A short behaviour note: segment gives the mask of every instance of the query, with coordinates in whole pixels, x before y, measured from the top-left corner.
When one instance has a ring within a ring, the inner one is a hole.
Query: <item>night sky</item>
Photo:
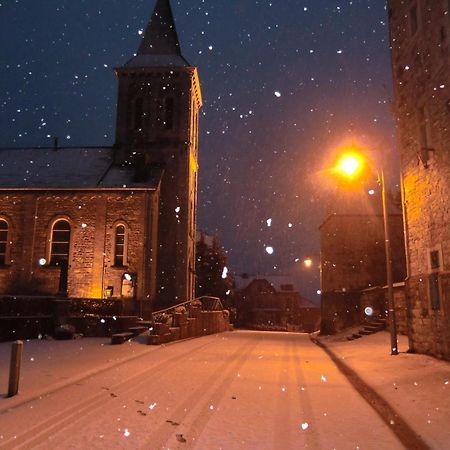
[[[390,113],[391,81],[386,3],[379,0],[171,0],[183,54],[189,62],[199,68],[204,100],[200,128],[199,228],[217,236],[229,254],[230,271],[237,273],[290,273],[298,279],[300,292],[316,301],[319,284],[319,227],[334,191],[323,175],[336,149],[353,139],[372,149],[395,150],[394,128]],[[156,0],[0,0],[0,146],[50,146],[57,135],[61,146],[113,145],[117,85],[112,69],[125,63],[137,49],[142,31],[151,14]],[[306,257],[313,257],[314,267],[308,270],[300,262]],[[267,245],[274,248],[272,256],[266,252]]]

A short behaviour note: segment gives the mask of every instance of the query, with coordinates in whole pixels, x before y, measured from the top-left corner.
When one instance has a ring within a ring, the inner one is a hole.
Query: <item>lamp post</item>
[[[383,214],[384,230],[385,244],[386,266],[388,294],[388,308],[389,324],[391,343],[391,355],[398,355],[398,345],[396,323],[394,298],[393,289],[392,263],[391,250],[390,234],[389,211],[387,201],[384,172],[383,168],[381,167],[379,174],[382,192],[382,200]]]
[[[398,345],[396,324],[394,296],[393,291],[392,258],[390,235],[389,210],[388,205],[388,199],[386,194],[385,177],[382,165],[379,169],[375,167],[382,193],[382,203],[385,246],[386,268],[386,274],[388,293],[388,308],[389,326],[391,346],[391,355],[398,355]],[[343,156],[338,164],[337,169],[351,179],[360,170],[364,160],[359,154],[354,153]]]

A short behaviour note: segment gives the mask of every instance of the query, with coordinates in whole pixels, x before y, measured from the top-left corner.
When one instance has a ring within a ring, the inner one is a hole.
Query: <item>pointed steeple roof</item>
[[[147,26],[142,40],[138,49],[137,55],[126,64],[127,67],[144,67],[167,66],[189,66],[188,62],[182,56],[174,19],[170,4],[170,0],[157,0],[155,8],[151,18]]]

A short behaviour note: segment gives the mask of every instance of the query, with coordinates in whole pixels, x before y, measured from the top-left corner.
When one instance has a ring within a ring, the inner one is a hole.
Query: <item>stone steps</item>
[[[135,337],[149,330],[149,328],[145,326],[137,326],[133,327],[129,327],[128,330],[129,332],[133,333],[133,337]]]
[[[121,333],[117,333],[112,335],[111,338],[111,345],[119,345],[124,343],[134,337],[133,333],[131,332],[125,332]]]
[[[379,332],[385,330],[386,326],[386,319],[374,319],[369,322],[361,329],[357,332],[346,338],[349,342],[350,341]]]

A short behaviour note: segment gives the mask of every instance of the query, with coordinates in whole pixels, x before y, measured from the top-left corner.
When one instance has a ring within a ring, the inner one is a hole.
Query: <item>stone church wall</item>
[[[0,195],[0,216],[5,217],[10,225],[10,264],[0,267],[0,294],[15,293],[53,295],[58,294],[59,284],[60,268],[46,264],[40,266],[39,262],[42,258],[49,262],[51,229],[55,219],[62,218],[69,220],[71,227],[71,240],[68,276],[68,296],[75,298],[102,298],[107,287],[113,287],[113,296],[120,297],[122,281],[124,273],[132,273],[136,286],[134,297],[149,298],[149,294],[155,289],[155,280],[149,276],[154,270],[152,265],[157,261],[150,261],[151,248],[154,243],[152,218],[155,206],[151,192],[114,191],[78,192],[59,191],[50,193],[40,192],[18,192]],[[127,231],[127,255],[124,267],[114,267],[114,250],[115,226],[119,223],[125,224]]]

